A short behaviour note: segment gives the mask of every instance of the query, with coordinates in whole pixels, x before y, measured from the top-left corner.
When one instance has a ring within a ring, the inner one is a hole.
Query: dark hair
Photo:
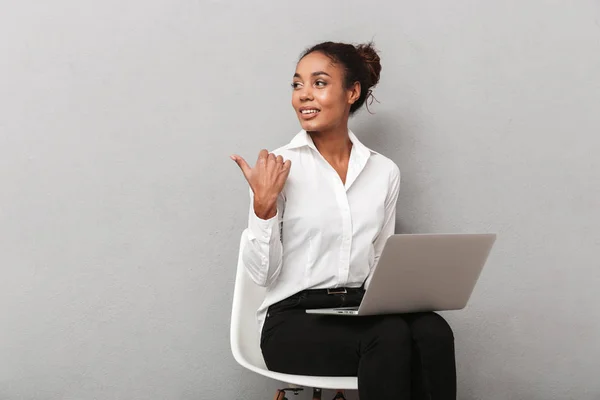
[[[319,52],[329,57],[333,62],[342,66],[344,70],[346,88],[350,88],[355,82],[360,82],[361,86],[361,91],[359,99],[350,107],[350,115],[358,110],[372,94],[372,89],[379,81],[381,69],[380,58],[372,42],[355,46],[350,44],[327,41],[316,45],[306,50],[299,59],[301,59],[314,52]]]

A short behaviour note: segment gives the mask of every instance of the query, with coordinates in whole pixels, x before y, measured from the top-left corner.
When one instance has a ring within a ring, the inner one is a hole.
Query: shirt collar
[[[293,149],[307,146],[317,151],[318,151],[310,135],[304,130],[303,130],[298,133],[286,147],[289,149]],[[370,149],[360,142],[353,132],[350,130],[348,130],[349,137],[358,156],[362,159],[367,159],[371,154],[376,152]]]

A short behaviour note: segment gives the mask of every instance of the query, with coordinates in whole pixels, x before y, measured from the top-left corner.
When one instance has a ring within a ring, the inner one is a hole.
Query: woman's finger
[[[269,153],[268,150],[264,149],[262,149],[259,153],[257,161],[257,164],[262,162],[265,163],[266,163],[268,156]]]
[[[236,162],[237,165],[239,166],[243,173],[247,180],[248,179],[249,179],[251,171],[251,168],[247,163],[241,156],[235,155],[231,155],[231,159]]]

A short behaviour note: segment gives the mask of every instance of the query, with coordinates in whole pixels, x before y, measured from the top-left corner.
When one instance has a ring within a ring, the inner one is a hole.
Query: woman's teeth
[[[302,110],[301,112],[302,114],[306,114],[317,113],[318,111],[319,110],[312,109],[310,110]]]

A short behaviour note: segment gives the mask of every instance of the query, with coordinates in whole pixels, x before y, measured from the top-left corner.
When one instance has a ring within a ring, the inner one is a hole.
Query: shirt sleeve
[[[401,177],[399,168],[396,165],[395,167],[390,175],[390,181],[388,191],[385,202],[384,211],[384,220],[383,227],[373,243],[374,249],[374,261],[368,278],[365,283],[365,287],[368,287],[371,279],[373,270],[375,269],[378,263],[387,239],[395,233],[396,211],[396,206],[399,194]]]
[[[252,190],[250,188],[250,201],[249,218],[245,245],[242,255],[242,259],[247,271],[254,282],[260,286],[267,286],[276,280],[281,270],[282,264],[282,255],[281,226],[285,203],[283,196],[280,194],[277,201],[277,212],[275,216],[267,220],[263,220],[255,214],[253,204],[254,198]]]

